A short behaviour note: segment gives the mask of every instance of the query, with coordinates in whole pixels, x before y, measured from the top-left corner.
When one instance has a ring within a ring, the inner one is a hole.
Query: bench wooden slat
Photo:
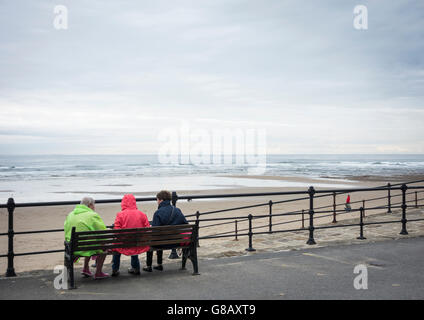
[[[82,251],[101,250],[136,247],[146,246],[150,246],[150,247],[154,246],[165,245],[171,245],[185,243],[190,243],[190,239],[177,239],[179,240],[174,240],[150,241],[130,242],[118,244],[103,245],[83,246],[77,246],[74,251]]]
[[[145,235],[164,236],[172,234],[184,233],[189,232],[193,232],[193,227],[187,227],[183,229],[169,230],[154,230],[147,228],[139,229],[138,231],[113,233],[109,234],[95,235],[92,231],[91,235],[85,235],[81,236],[76,233],[76,238],[78,241],[98,239],[110,239],[118,237],[122,235],[129,236],[134,235]],[[123,230],[122,228],[118,230]]]
[[[150,241],[152,242],[161,240],[165,241],[168,240],[172,240],[191,241],[192,234],[175,234],[167,235],[166,237],[162,236],[159,237],[155,235],[150,235],[145,234],[141,235],[136,235],[125,237],[120,236],[112,239],[101,239],[87,240],[81,241],[80,239],[77,243],[77,247],[84,246],[102,245],[111,244],[115,244],[131,242],[146,242]]]
[[[86,231],[76,232],[75,234],[76,236],[80,236],[96,234],[110,234],[126,232],[138,231],[147,230],[156,230],[161,231],[161,230],[165,231],[169,229],[176,230],[182,229],[181,230],[193,228],[193,225],[186,224],[182,224],[180,225],[155,226],[146,228],[119,229],[102,230],[90,231]]]

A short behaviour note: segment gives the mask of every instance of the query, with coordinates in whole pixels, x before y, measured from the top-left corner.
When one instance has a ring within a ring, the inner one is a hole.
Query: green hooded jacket
[[[71,237],[72,227],[76,227],[77,232],[85,231],[104,230],[106,229],[104,222],[98,214],[88,207],[84,205],[77,205],[73,211],[69,213],[66,219],[64,224],[65,238],[66,241],[70,241]],[[92,250],[94,251],[74,252],[75,256],[91,256],[102,253],[102,250]]]

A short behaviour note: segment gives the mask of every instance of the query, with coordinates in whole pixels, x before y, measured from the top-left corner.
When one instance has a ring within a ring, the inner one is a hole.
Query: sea
[[[183,163],[163,163],[157,155],[18,155],[2,155],[0,159],[0,203],[6,203],[9,197],[13,197],[15,202],[76,201],[85,195],[91,195],[98,199],[116,199],[127,193],[145,193],[152,196],[159,190],[202,190],[227,189],[245,187],[293,187],[306,188],[309,184],[302,182],[291,182],[280,180],[265,180],[249,178],[251,165],[240,163],[201,164]],[[267,155],[262,175],[274,176],[306,177],[320,180],[318,187],[348,187],[343,182],[354,176],[383,176],[424,174],[424,155],[386,155],[350,155]],[[340,179],[337,185],[329,184],[328,179]]]

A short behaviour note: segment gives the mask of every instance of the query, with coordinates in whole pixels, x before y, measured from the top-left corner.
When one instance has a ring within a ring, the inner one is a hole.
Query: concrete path
[[[51,271],[41,271],[21,274],[15,278],[0,277],[0,299],[123,299],[160,300],[169,299],[176,300],[185,299],[198,300],[219,299],[223,300],[232,299],[240,300],[263,299],[277,300],[282,299],[424,299],[424,237],[398,239],[371,243],[343,245],[315,248],[310,248],[294,251],[267,252],[235,257],[214,259],[199,259],[201,276],[191,276],[191,263],[186,271],[179,271],[179,263],[173,260],[165,265],[166,270],[162,272],[144,273],[140,276],[133,276],[126,273],[127,262],[123,261],[121,276],[98,281],[82,278],[77,272],[76,281],[78,290],[56,290],[53,285],[56,275]],[[365,276],[363,269],[358,274],[354,274],[354,267],[361,264],[367,268],[367,289],[354,289],[354,277]]]
[[[316,244],[314,247],[324,247],[345,244],[359,244],[390,240],[409,238],[424,236],[424,216],[424,210],[410,208],[407,214],[407,227],[408,235],[400,235],[402,218],[400,210],[395,211],[391,214],[383,213],[368,215],[364,218],[364,232],[365,240],[358,240],[357,238],[360,234],[359,222],[358,218],[344,220],[337,223],[333,223],[318,225],[314,233]],[[307,243],[309,233],[308,228],[309,224],[305,223],[305,230],[285,233],[259,234],[253,236],[253,247],[258,253],[291,250],[308,249],[311,247]],[[200,240],[201,247],[198,251],[199,256],[203,258],[217,258],[244,255],[246,247],[248,249],[248,237],[244,236],[235,241],[234,238]],[[254,232],[268,231],[263,229]],[[352,225],[342,227],[344,225]],[[386,224],[379,224],[383,222]]]

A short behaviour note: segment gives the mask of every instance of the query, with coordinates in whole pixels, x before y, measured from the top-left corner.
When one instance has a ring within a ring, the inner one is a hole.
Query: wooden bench
[[[185,266],[187,259],[191,260],[193,267],[193,275],[198,275],[197,247],[198,245],[198,225],[185,224],[181,225],[176,225],[160,226],[145,228],[106,230],[77,232],[73,226],[70,241],[65,241],[65,266],[67,270],[68,289],[75,289],[74,270],[74,262],[79,256],[75,255],[75,252],[79,252],[97,250],[103,250],[105,254],[114,254],[113,249],[146,246],[150,246],[150,251],[165,250],[172,248],[182,248],[182,265],[181,270],[186,270]]]

